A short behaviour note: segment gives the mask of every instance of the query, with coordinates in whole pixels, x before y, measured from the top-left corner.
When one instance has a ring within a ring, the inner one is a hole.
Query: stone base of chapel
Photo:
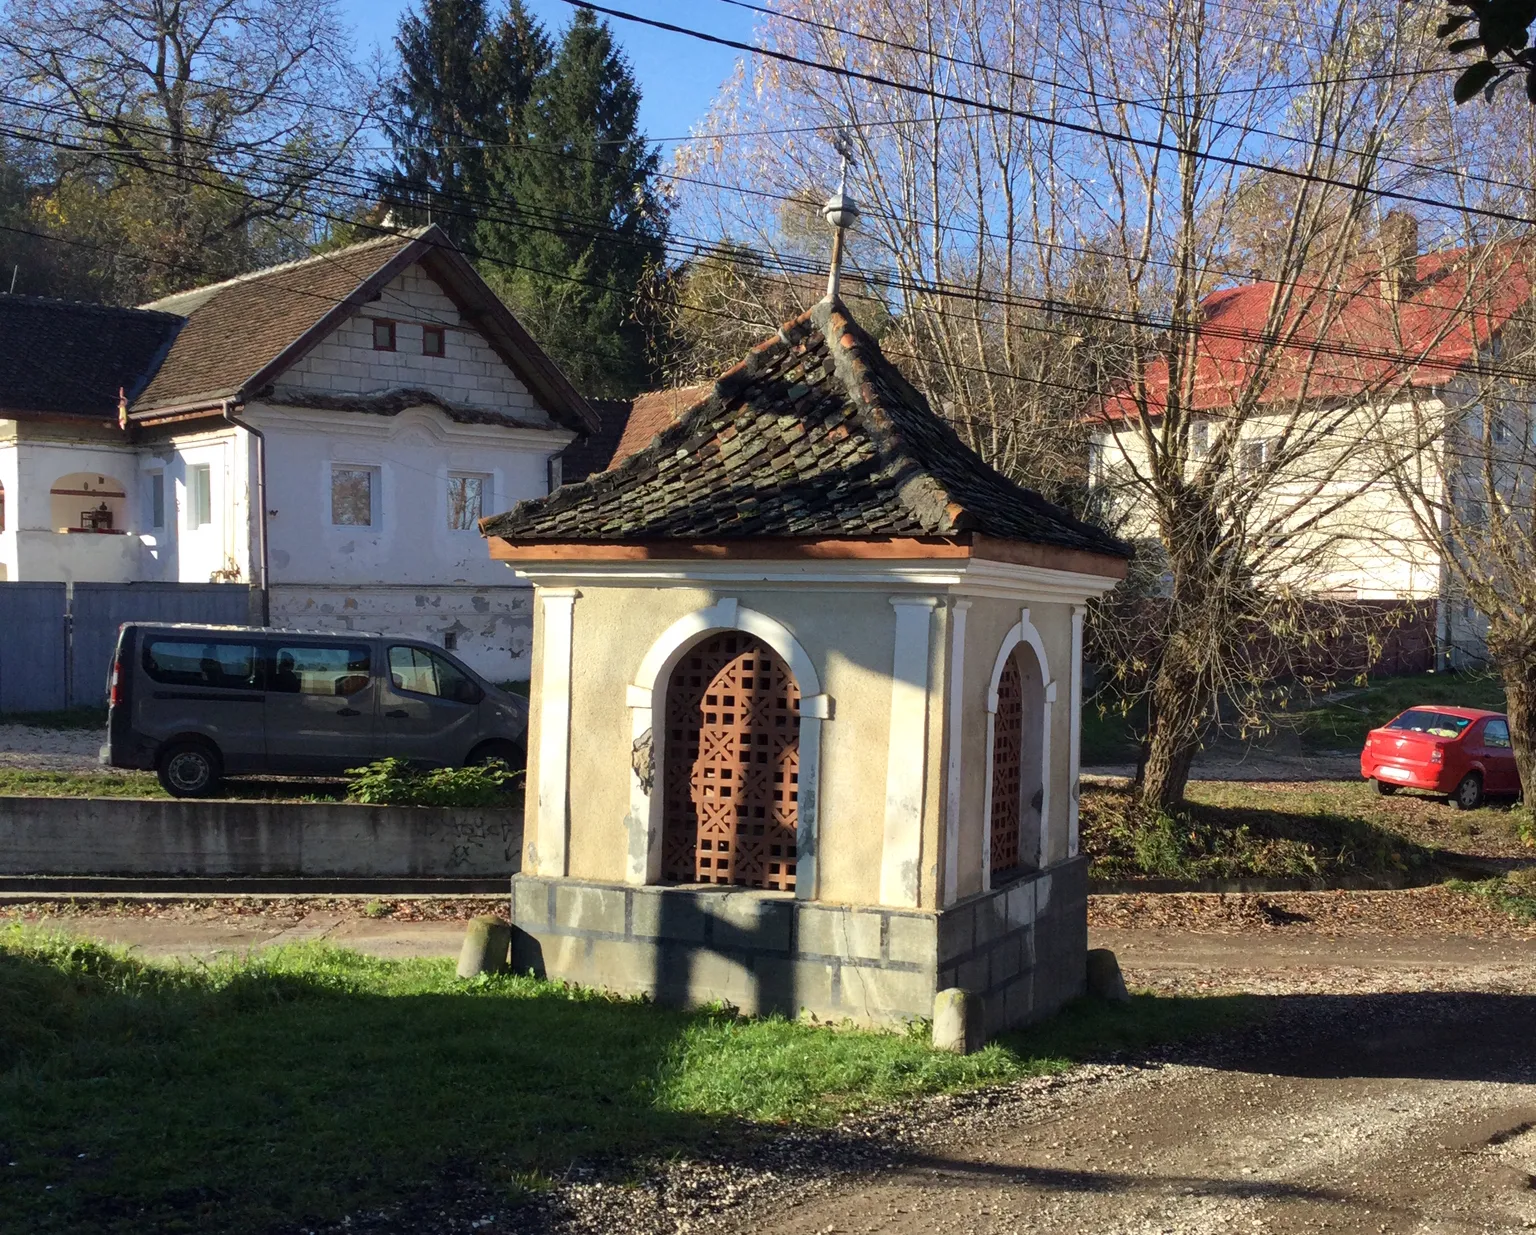
[[[957,986],[982,997],[988,1035],[1046,1017],[1085,991],[1087,862],[1078,857],[936,912],[796,900],[789,894],[724,888],[620,885],[523,875],[512,878],[513,958],[515,969],[687,1007],[721,1000],[749,1014],[777,1013],[887,1025],[931,1016],[936,990]]]

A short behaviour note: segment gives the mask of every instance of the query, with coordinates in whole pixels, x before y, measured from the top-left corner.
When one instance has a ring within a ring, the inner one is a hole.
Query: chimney
[[[860,214],[858,206],[846,193],[846,176],[849,159],[844,155],[838,190],[823,206],[822,215],[834,229],[833,247],[826,294],[828,299],[834,299],[839,295],[840,277],[845,233],[848,228],[854,225]]]
[[[1417,218],[1407,211],[1395,209],[1388,212],[1380,225],[1379,242],[1381,253],[1381,287],[1384,298],[1391,303],[1399,303],[1411,295],[1415,289],[1417,261],[1419,253],[1419,226]]]

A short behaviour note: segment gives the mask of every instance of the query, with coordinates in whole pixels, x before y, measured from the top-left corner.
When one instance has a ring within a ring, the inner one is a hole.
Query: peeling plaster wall
[[[279,585],[271,590],[272,625],[288,629],[378,632],[426,639],[443,647],[449,634],[454,635],[454,654],[495,684],[529,678],[532,635],[532,588],[499,586],[495,588],[424,586],[356,587],[315,587]]]

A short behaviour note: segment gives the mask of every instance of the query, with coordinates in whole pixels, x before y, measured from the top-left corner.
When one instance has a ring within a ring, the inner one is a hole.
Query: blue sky
[[[739,53],[689,38],[613,19],[609,22],[632,62],[643,93],[642,125],[651,138],[681,137],[704,115],[723,81],[732,74]],[[756,14],[713,0],[616,0],[609,6],[743,41],[750,41]],[[341,0],[342,11],[355,27],[359,56],[366,59],[376,46],[388,50],[402,12],[409,6],[408,0]],[[528,8],[554,32],[567,24],[574,9],[562,0],[527,0]]]

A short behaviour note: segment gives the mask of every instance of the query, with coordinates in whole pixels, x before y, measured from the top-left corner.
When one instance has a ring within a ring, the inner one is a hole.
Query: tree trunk
[[[1169,648],[1157,673],[1149,703],[1149,733],[1139,774],[1138,802],[1149,813],[1170,813],[1182,804],[1193,758],[1199,747],[1207,715],[1199,674],[1180,660],[1174,648]]]
[[[1517,661],[1506,661],[1500,665],[1506,696],[1506,706],[1514,758],[1517,765],[1525,800],[1529,805],[1536,790],[1536,657],[1528,657]]]

